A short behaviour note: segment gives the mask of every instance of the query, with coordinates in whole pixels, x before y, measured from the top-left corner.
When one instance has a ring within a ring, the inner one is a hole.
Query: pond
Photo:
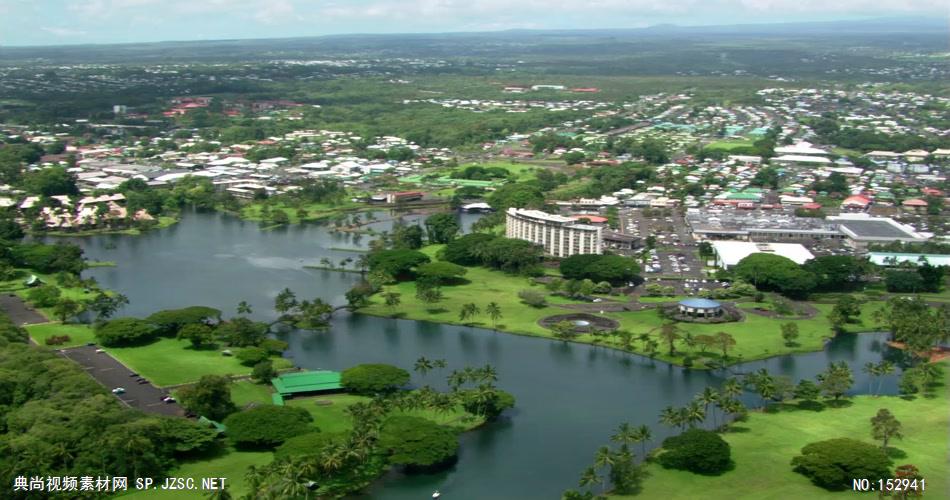
[[[576,486],[578,475],[620,422],[651,425],[657,443],[669,432],[656,422],[660,410],[667,405],[683,405],[707,385],[718,385],[732,373],[689,370],[609,349],[499,333],[488,330],[341,313],[336,316],[329,332],[292,332],[283,336],[291,345],[286,355],[303,368],[340,370],[358,363],[383,362],[411,369],[418,356],[449,361],[445,374],[435,370],[424,377],[414,374],[414,383],[436,385],[454,368],[491,364],[497,369],[500,387],[516,395],[517,408],[487,427],[463,435],[459,462],[451,469],[439,474],[408,477],[393,473],[377,483],[367,492],[372,498],[420,500],[439,488],[445,498],[556,499],[564,489]],[[168,229],[139,236],[100,236],[74,239],[91,259],[117,262],[117,267],[87,270],[105,287],[126,294],[131,301],[121,315],[145,315],[160,309],[200,304],[219,308],[231,316],[242,299],[252,305],[256,319],[274,319],[273,300],[280,289],[291,288],[302,298],[320,297],[335,304],[345,304],[343,295],[359,278],[358,274],[301,268],[325,257],[334,261],[359,255],[337,248],[365,248],[368,238],[329,231],[322,225],[305,225],[262,231],[258,225],[225,215],[195,213]],[[859,367],[889,354],[881,334],[844,335],[831,342],[825,351],[751,362],[729,369],[735,373],[763,368],[795,378],[813,377],[834,360],[848,361],[855,373],[855,391],[866,389],[868,380]],[[884,381],[884,392],[897,391],[894,376]]]

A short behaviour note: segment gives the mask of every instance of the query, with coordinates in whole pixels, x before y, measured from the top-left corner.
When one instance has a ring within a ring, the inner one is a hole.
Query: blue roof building
[[[679,312],[684,315],[703,318],[719,316],[723,313],[722,305],[718,301],[700,298],[690,298],[682,300],[678,304]]]

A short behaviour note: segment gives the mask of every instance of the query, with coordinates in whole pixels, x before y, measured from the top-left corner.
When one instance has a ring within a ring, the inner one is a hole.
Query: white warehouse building
[[[578,224],[575,219],[551,214],[537,210],[509,208],[506,213],[506,237],[528,241],[542,246],[546,255],[558,257],[567,257],[578,254],[601,254],[603,250],[603,236],[601,227],[590,225]]]
[[[756,253],[768,253],[785,257],[800,265],[813,258],[813,254],[800,244],[788,243],[763,243],[728,240],[730,241],[710,241],[716,257],[716,265],[723,269],[728,269],[739,263],[743,258]]]

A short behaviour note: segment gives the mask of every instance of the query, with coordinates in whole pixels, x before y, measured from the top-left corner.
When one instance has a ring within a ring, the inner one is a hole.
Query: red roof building
[[[574,215],[570,217],[575,220],[585,219],[589,220],[591,224],[604,224],[608,222],[608,219],[605,217],[594,215],[581,214],[577,215]]]
[[[924,208],[928,206],[927,202],[921,199],[907,199],[902,202],[902,206],[906,207],[917,208]]]
[[[841,205],[842,208],[867,208],[871,204],[872,200],[866,196],[862,195],[853,195],[855,196],[850,196],[843,201]]]

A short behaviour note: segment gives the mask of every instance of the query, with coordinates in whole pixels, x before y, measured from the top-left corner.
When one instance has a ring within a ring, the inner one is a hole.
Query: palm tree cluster
[[[384,471],[386,465],[385,454],[378,448],[377,440],[383,423],[390,414],[427,410],[440,414],[449,414],[462,407],[473,413],[472,408],[492,403],[497,396],[493,383],[497,380],[497,372],[490,364],[479,368],[466,368],[454,371],[449,376],[452,392],[440,392],[427,385],[418,390],[379,395],[368,401],[352,404],[345,409],[352,422],[352,428],[341,440],[332,442],[311,455],[282,458],[264,466],[249,468],[246,477],[249,492],[244,498],[248,499],[319,498],[340,497],[366,486]],[[424,375],[434,369],[443,369],[448,366],[444,359],[430,360],[422,356],[415,362],[415,371]],[[469,390],[460,389],[465,383],[477,383],[479,387]]]
[[[707,386],[702,392],[696,395],[692,401],[683,407],[677,408],[669,405],[660,412],[659,422],[670,427],[674,427],[684,430],[705,423],[708,417],[713,416],[713,425],[717,428],[727,424],[728,419],[742,414],[746,411],[745,407],[738,398],[743,392],[742,384],[736,378],[729,378],[719,391]],[[721,425],[719,419],[720,415],[722,419]]]
[[[580,478],[579,487],[589,489],[583,493],[572,490],[564,493],[563,499],[571,499],[594,498],[590,488],[599,485],[601,496],[606,492],[608,481],[613,485],[613,493],[624,495],[634,494],[638,492],[646,473],[643,464],[647,459],[646,445],[652,438],[652,433],[649,427],[645,425],[634,427],[628,423],[622,423],[611,437],[611,441],[620,445],[615,451],[609,446],[601,446],[595,453],[593,464],[583,471]],[[642,446],[639,458],[635,452],[631,451],[630,446],[638,443]]]
[[[459,315],[459,321],[464,323],[469,320],[473,320],[483,312],[475,303],[467,303],[460,308]],[[485,307],[484,311],[489,317],[492,323],[492,328],[496,330],[497,322],[503,315],[500,306],[495,302],[491,302]]]

